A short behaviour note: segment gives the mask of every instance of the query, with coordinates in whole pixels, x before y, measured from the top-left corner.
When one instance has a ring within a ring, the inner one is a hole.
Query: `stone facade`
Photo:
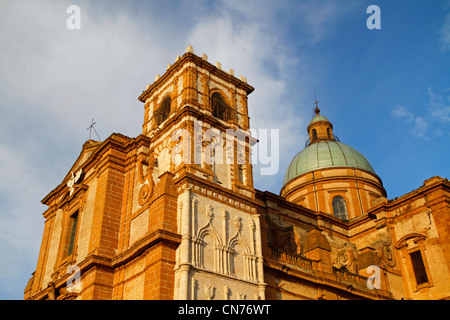
[[[341,167],[316,169],[299,176],[285,184],[280,195],[254,189],[250,159],[252,145],[257,142],[249,133],[247,97],[253,90],[244,77],[236,78],[232,69],[225,73],[219,63],[212,65],[205,54],[199,58],[189,46],[186,53],[180,57],[140,95],[139,100],[144,103],[145,114],[142,134],[133,138],[114,133],[103,142],[90,140],[84,143],[80,155],[61,183],[41,201],[49,208],[43,213],[45,224],[37,266],[25,289],[25,299],[138,299],[233,299],[444,299],[449,297],[450,262],[449,219],[450,182],[439,177],[430,178],[419,188],[395,200],[388,200],[380,178],[373,173],[360,168]],[[332,198],[337,195],[347,200],[347,219],[334,217]],[[308,130],[316,129],[320,137],[332,134],[332,126],[326,122],[313,123]]]
[[[450,277],[447,246],[448,240],[450,184],[448,180],[436,177],[419,188],[395,200],[379,199],[366,214],[344,222],[327,213],[316,212],[286,201],[282,197],[266,192],[258,193],[257,199],[263,199],[267,206],[260,208],[261,214],[265,219],[262,223],[263,254],[265,262],[266,299],[273,299],[420,299],[448,299],[450,292],[447,284]],[[418,286],[411,259],[411,253],[421,250],[428,281]],[[373,270],[367,268],[374,265],[380,267],[380,289],[367,289],[367,279],[373,275]]]

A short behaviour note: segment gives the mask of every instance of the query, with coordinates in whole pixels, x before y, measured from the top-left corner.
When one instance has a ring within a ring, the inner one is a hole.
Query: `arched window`
[[[348,216],[345,199],[341,196],[335,196],[332,201],[333,211],[335,217],[340,219],[343,220],[348,220]]]
[[[327,134],[329,139],[331,139],[331,135],[330,128],[327,128]]]
[[[203,248],[202,259],[202,267],[206,269],[214,270],[215,263],[214,258],[215,258],[214,247],[214,242],[212,236],[208,234],[207,233],[203,239],[203,245],[202,250]]]
[[[228,108],[224,99],[220,93],[218,92],[214,92],[211,96],[211,102],[212,112],[213,116],[222,120],[227,121],[229,120]]]
[[[246,270],[245,265],[245,252],[240,243],[236,243],[233,248],[231,252],[231,274],[235,276],[240,275],[245,277]]]
[[[312,139],[313,141],[317,139],[318,138],[316,129],[313,129],[312,132]]]
[[[166,97],[163,101],[160,106],[154,113],[155,120],[158,126],[167,119],[170,113],[170,109],[171,101],[170,97]]]

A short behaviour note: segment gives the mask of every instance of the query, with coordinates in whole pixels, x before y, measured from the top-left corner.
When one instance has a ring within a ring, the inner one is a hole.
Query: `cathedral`
[[[24,291],[24,298],[31,300],[265,300],[414,300],[450,298],[450,182],[438,176],[427,179],[419,188],[393,200],[388,199],[382,181],[368,160],[358,151],[338,139],[333,133],[333,124],[316,105],[315,112],[306,129],[309,139],[289,165],[279,194],[254,189],[251,151],[257,140],[251,135],[247,99],[254,89],[243,76],[236,78],[233,70],[223,71],[220,63],[210,64],[206,55],[197,56],[191,46],[180,56],[139,95],[145,111],[142,134],[131,138],[115,132],[103,141],[88,140],[82,146],[80,154],[64,178],[41,202],[48,207],[43,214],[44,230],[36,267]]]

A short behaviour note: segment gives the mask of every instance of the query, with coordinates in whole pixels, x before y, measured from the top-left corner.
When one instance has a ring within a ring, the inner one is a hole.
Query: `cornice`
[[[446,179],[441,179],[432,184],[428,185],[424,185],[412,191],[393,200],[389,200],[374,207],[369,209],[368,214],[372,214],[375,215],[379,212],[384,211],[392,211],[402,206],[416,198],[422,197],[441,188],[450,193],[450,182]],[[438,198],[426,201],[425,206],[428,207],[443,201],[450,204],[450,197],[445,195]]]
[[[307,174],[311,174],[313,172],[323,171],[333,169],[331,170],[338,169],[347,169],[360,170],[364,172],[373,176],[379,180],[379,184],[370,179],[364,177],[353,175],[340,175],[310,179],[298,185],[286,192],[285,197],[290,194],[308,185],[315,183],[331,181],[336,180],[353,180],[362,181],[367,183],[375,187],[380,189],[386,197],[387,193],[382,183],[382,181],[377,175],[365,170],[357,168],[345,167],[333,167],[331,168],[326,168],[315,170],[311,172],[307,172],[287,182],[281,189],[280,194],[285,190],[287,185],[292,183],[299,178]]]
[[[145,103],[149,96],[151,96],[156,89],[176,72],[180,70],[186,63],[190,62],[194,63],[198,67],[200,67],[230,83],[231,83],[238,88],[242,89],[249,94],[254,91],[254,88],[250,85],[223,70],[218,68],[209,62],[198,56],[190,52],[186,52],[186,53],[167,69],[165,73],[155,81],[145,90],[142,93],[138,98],[139,101]]]
[[[175,184],[180,191],[183,185],[188,185],[193,192],[221,203],[230,207],[233,207],[239,210],[248,212],[252,214],[257,214],[257,209],[263,204],[256,199],[247,196],[236,192],[231,189],[226,188],[197,176],[191,173],[183,172],[179,176],[175,178]]]

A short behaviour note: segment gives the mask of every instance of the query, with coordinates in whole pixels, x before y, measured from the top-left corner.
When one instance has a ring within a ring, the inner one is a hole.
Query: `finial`
[[[316,105],[316,106],[314,110],[315,114],[318,116],[320,113],[320,109],[318,107],[318,102],[316,99],[314,104]]]
[[[317,116],[319,115],[320,111],[320,109],[318,107],[318,102],[316,97],[316,93],[315,86],[314,87],[314,92],[315,104],[314,102],[315,106],[316,106],[314,111]]]

